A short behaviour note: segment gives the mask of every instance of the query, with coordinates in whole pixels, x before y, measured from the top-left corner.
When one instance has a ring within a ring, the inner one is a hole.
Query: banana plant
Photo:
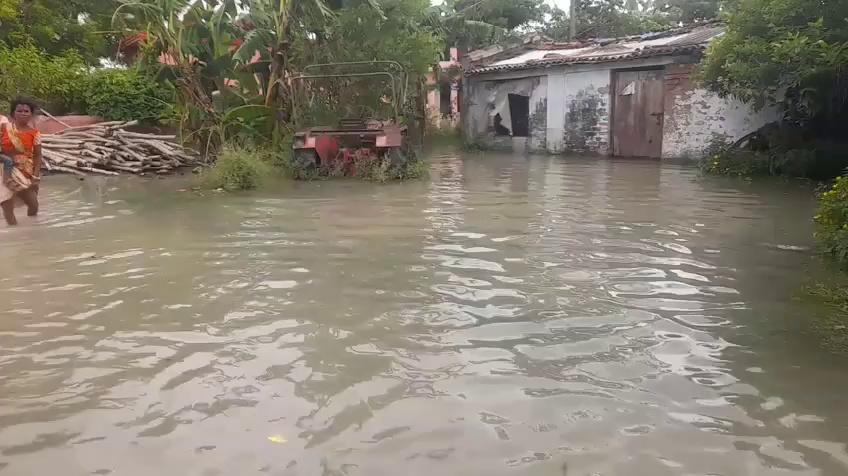
[[[449,45],[455,45],[467,50],[486,45],[499,43],[508,38],[510,32],[507,28],[484,21],[477,12],[477,7],[483,4],[486,0],[475,2],[470,5],[456,0],[445,0],[440,4],[431,6],[428,10],[428,20],[431,28],[446,40]]]
[[[206,142],[207,150],[216,147],[222,140],[219,133],[228,110],[253,102],[249,91],[250,81],[240,81],[238,88],[232,86],[232,79],[242,79],[231,52],[240,32],[233,25],[238,14],[236,0],[122,0],[112,17],[115,27],[128,32],[144,31],[147,37],[146,48],[148,52],[150,66],[158,70],[160,78],[173,82],[178,93],[178,104],[181,115],[180,120],[184,138],[199,136],[199,142]]]
[[[282,106],[281,98],[286,87],[286,79],[292,72],[290,61],[291,49],[295,35],[315,34],[314,28],[321,29],[329,25],[334,15],[334,10],[347,6],[348,1],[342,0],[248,0],[245,21],[250,27],[234,56],[235,60],[245,65],[249,64],[257,54],[268,63],[267,76],[267,84],[265,88],[265,106],[270,107]],[[362,0],[373,8],[376,14],[382,15],[378,0]]]

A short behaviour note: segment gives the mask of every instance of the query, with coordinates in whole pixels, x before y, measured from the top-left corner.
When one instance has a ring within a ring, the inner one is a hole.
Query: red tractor
[[[399,63],[392,61],[370,61],[311,65],[305,68],[302,74],[293,78],[295,123],[309,123],[315,121],[315,117],[307,117],[309,108],[321,102],[328,88],[321,85],[322,81],[335,81],[336,99],[329,99],[331,109],[341,101],[339,90],[345,90],[353,97],[353,83],[362,88],[362,80],[369,80],[364,90],[372,95],[367,99],[377,104],[355,106],[356,114],[339,117],[337,124],[312,126],[296,132],[293,147],[293,159],[295,170],[300,177],[310,177],[318,175],[338,175],[355,176],[360,174],[358,169],[378,163],[388,171],[390,177],[402,178],[402,171],[411,157],[407,136],[407,126],[401,122],[401,109],[406,102],[408,83],[407,73]],[[389,92],[381,92],[371,83],[380,83],[374,79],[382,79],[389,87]],[[334,114],[350,114],[351,108],[335,107]]]

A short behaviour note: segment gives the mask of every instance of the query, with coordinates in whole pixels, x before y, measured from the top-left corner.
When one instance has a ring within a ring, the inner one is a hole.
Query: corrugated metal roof
[[[582,64],[611,62],[639,58],[696,53],[701,51],[715,38],[723,34],[723,26],[711,24],[664,32],[653,33],[632,37],[589,41],[576,48],[555,49],[548,45],[539,45],[529,51],[495,63],[489,66],[474,69],[467,72],[468,76],[496,72],[522,70],[572,64]]]

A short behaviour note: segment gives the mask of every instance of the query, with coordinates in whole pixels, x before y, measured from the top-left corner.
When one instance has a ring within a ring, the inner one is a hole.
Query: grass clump
[[[363,159],[355,162],[355,176],[371,181],[380,182],[412,180],[426,177],[429,173],[429,168],[425,160],[413,152],[409,152],[397,155],[389,155],[384,157]]]
[[[825,348],[832,352],[848,354],[848,283],[838,279],[822,283],[817,283],[804,288],[802,301],[813,301],[819,309],[812,317],[811,326],[812,330]]]
[[[455,128],[446,126],[441,128],[431,128],[426,131],[425,136],[425,144],[433,146],[461,146],[463,142],[463,139],[459,131]]]
[[[273,156],[269,151],[241,146],[228,145],[222,150],[214,165],[202,173],[202,186],[209,189],[222,189],[228,191],[252,190],[258,188],[269,178],[274,174]]]

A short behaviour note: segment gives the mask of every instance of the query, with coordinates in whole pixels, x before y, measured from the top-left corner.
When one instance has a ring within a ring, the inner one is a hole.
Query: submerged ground
[[[75,180],[69,177],[49,177],[43,188],[44,216],[0,235],[0,475],[68,474],[161,475],[525,475],[848,475],[848,359],[827,354],[803,330],[811,312],[792,299],[816,262],[810,250],[814,201],[810,188],[796,183],[749,184],[743,181],[699,177],[693,168],[659,162],[434,153],[429,181],[384,185],[347,181],[284,183],[250,195],[185,193],[182,180]]]

